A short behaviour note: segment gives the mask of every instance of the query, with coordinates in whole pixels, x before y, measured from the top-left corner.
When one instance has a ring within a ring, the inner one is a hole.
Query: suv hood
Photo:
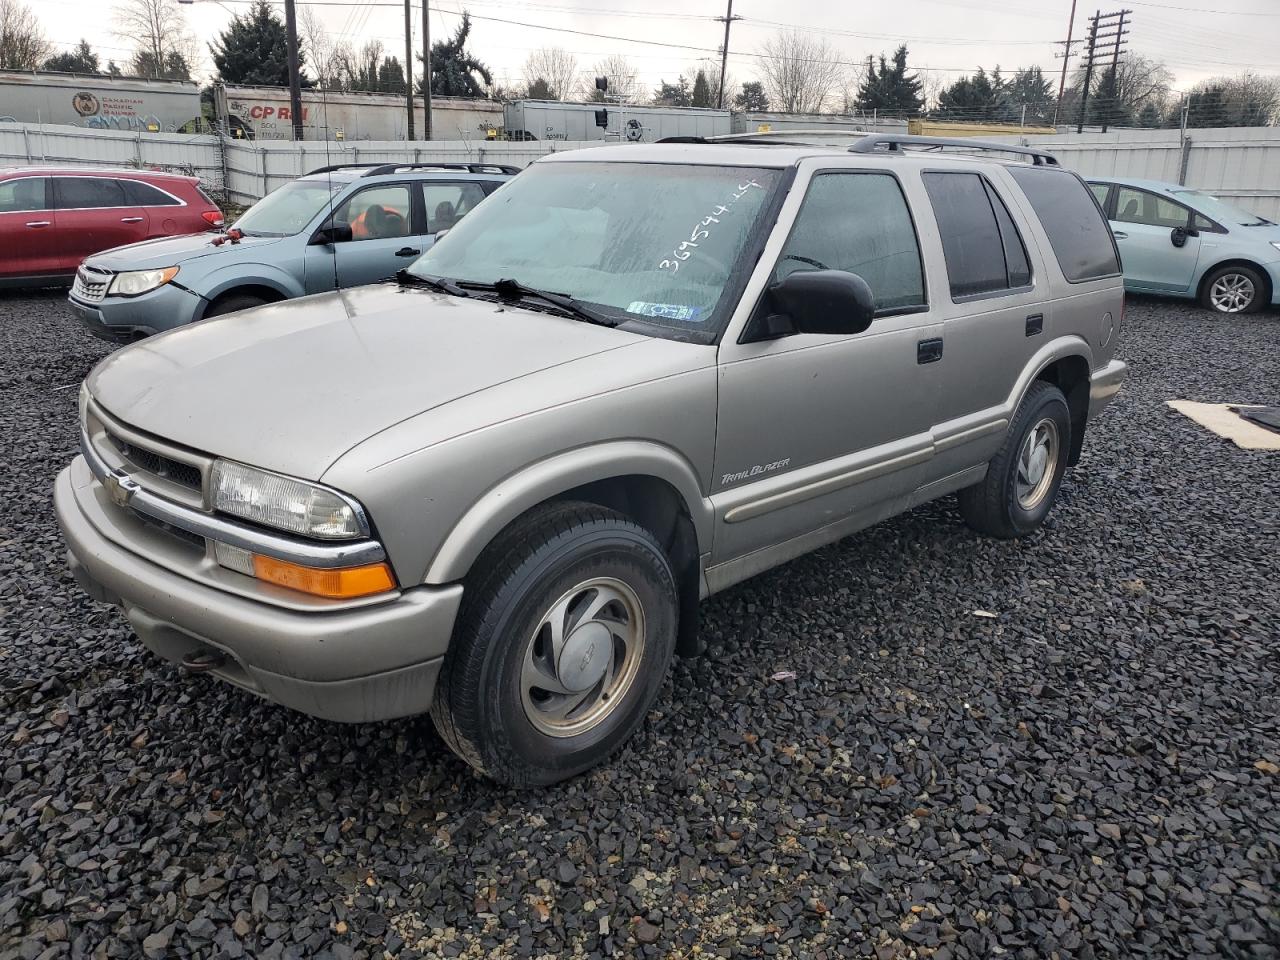
[[[87,378],[92,396],[111,414],[130,426],[186,447],[315,481],[344,452],[385,428],[446,403],[510,381],[605,352],[632,349],[652,338],[543,313],[385,283],[283,302],[193,324],[122,349],[101,362]]]
[[[177,265],[206,256],[232,256],[238,251],[244,251],[274,244],[285,238],[271,237],[245,237],[236,243],[226,242],[216,246],[213,241],[222,234],[212,232],[159,238],[113,248],[86,258],[85,264],[116,272],[128,270],[156,269]]]

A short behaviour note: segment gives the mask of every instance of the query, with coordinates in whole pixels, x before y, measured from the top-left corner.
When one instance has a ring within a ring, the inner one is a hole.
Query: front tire
[[[1258,270],[1245,266],[1225,266],[1212,271],[1205,279],[1202,289],[1201,304],[1207,309],[1220,314],[1254,313],[1262,308],[1267,290],[1266,281]]]
[[[990,462],[986,478],[980,483],[959,492],[959,504],[966,523],[977,532],[1001,539],[1011,539],[1028,535],[1041,526],[1053,505],[1069,460],[1072,440],[1070,411],[1064,396],[1057,387],[1044,381],[1035,381],[1019,406],[1003,445]]]
[[[226,315],[266,304],[268,301],[261,297],[250,294],[233,294],[214,302],[202,319],[207,319]]]
[[[517,787],[546,785],[572,776],[604,761],[634,733],[665,681],[676,642],[679,594],[669,560],[651,533],[620,514],[591,504],[564,501],[539,508],[512,524],[479,558],[464,590],[463,610],[437,688],[431,716],[442,737],[457,754],[487,777]]]

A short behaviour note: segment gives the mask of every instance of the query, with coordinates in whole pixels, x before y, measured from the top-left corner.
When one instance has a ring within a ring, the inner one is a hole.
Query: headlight
[[[179,271],[179,267],[173,266],[161,269],[122,272],[115,275],[108,289],[108,294],[123,296],[136,296],[153,290],[171,281]]]
[[[216,510],[284,531],[306,537],[331,540],[352,539],[368,536],[370,532],[362,510],[356,502],[331,489],[225,460],[216,460],[212,469],[213,506]]]

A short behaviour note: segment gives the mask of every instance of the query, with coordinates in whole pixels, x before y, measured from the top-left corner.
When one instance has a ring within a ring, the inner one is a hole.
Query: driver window
[[[888,174],[851,172],[820,174],[814,177],[774,272],[777,281],[798,270],[836,269],[857,274],[867,282],[875,297],[877,310],[895,310],[926,305],[919,247],[909,210],[898,181]]]
[[[1117,193],[1115,221],[1120,222],[1171,228],[1188,226],[1190,210],[1181,205],[1151,193],[1126,187],[1119,187]]]
[[[358,192],[338,207],[333,218],[335,222],[347,222],[351,225],[353,241],[395,238],[409,236],[411,208],[408,184],[396,184],[369,188]]]

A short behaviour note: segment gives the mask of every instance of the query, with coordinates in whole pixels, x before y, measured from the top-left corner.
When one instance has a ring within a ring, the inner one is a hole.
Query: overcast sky
[[[1062,63],[1053,57],[1066,33],[1071,0],[734,0],[734,14],[745,18],[732,26],[729,75],[737,84],[754,77],[758,60],[751,56],[771,34],[787,25],[825,37],[849,63],[862,63],[869,54],[890,53],[900,40],[909,44],[911,66],[944,83],[980,66],[1013,68],[1038,64],[1056,79]],[[455,30],[463,7],[471,11],[475,24],[469,48],[492,68],[498,81],[518,83],[527,53],[540,46],[559,46],[576,54],[584,71],[602,57],[619,52],[630,59],[646,88],[696,69],[699,58],[714,58],[723,36],[723,0],[431,0],[432,37]],[[1249,70],[1280,75],[1280,0],[1198,0],[1212,9],[1197,9],[1197,0],[1126,0],[1132,14],[1131,50],[1167,62],[1182,89],[1206,77]],[[33,5],[58,49],[67,49],[84,35],[105,58],[128,59],[131,42],[111,33],[110,0],[35,0]],[[403,58],[403,6],[391,0],[318,0],[312,4],[334,35],[357,46],[374,37]],[[244,11],[249,0],[199,0],[183,9],[195,34],[206,42],[224,28],[233,11]],[[1095,6],[1080,0],[1074,36],[1082,37]],[[415,48],[419,47],[420,6],[414,6]]]

